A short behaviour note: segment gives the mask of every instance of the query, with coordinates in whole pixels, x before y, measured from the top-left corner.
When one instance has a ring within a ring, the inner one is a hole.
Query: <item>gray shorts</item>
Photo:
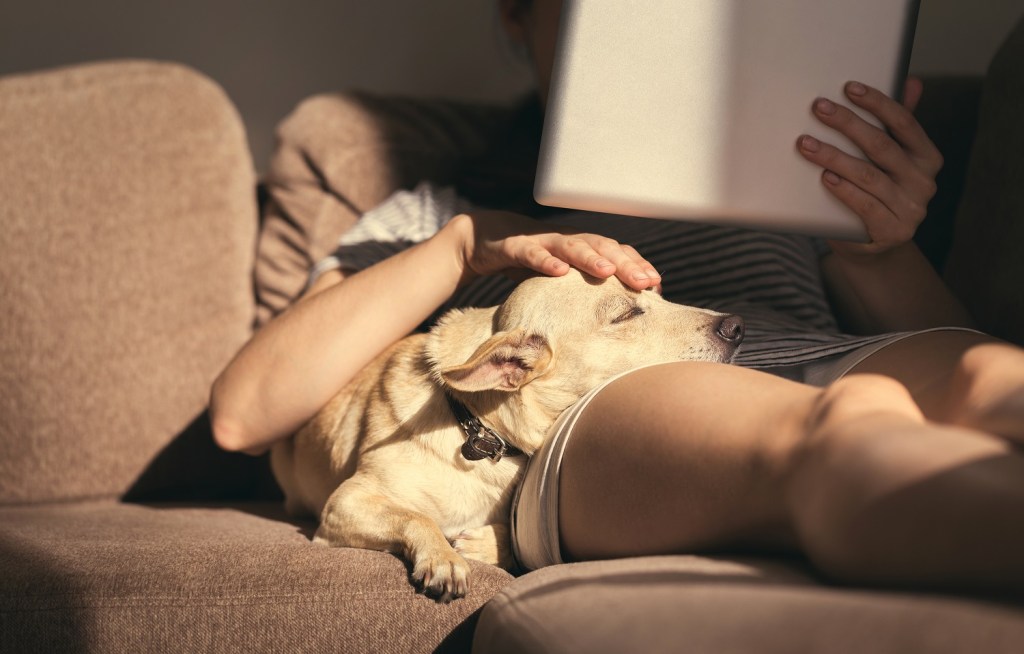
[[[612,378],[590,392],[559,416],[552,428],[545,443],[531,458],[513,500],[510,519],[510,525],[513,553],[520,566],[531,570],[563,562],[560,550],[558,511],[558,495],[560,466],[565,449],[577,421],[591,401],[610,383],[634,371],[630,371]],[[929,330],[897,334],[848,352],[786,369],[767,371],[813,385],[823,387],[845,375],[849,370],[872,354],[909,336],[930,331],[975,331],[959,328],[939,328]]]

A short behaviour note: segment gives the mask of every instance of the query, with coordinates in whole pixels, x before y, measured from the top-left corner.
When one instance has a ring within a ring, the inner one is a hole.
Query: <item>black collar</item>
[[[449,405],[458,423],[467,438],[461,449],[462,454],[467,460],[476,461],[487,457],[497,463],[505,456],[512,457],[523,455],[522,451],[511,445],[497,433],[484,425],[480,420],[469,411],[467,407],[449,394],[444,393]]]

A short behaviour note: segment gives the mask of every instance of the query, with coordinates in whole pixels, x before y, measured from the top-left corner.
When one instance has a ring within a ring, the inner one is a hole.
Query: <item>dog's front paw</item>
[[[453,540],[452,544],[456,552],[469,559],[477,560],[509,570],[514,567],[514,559],[512,555],[508,528],[507,524],[493,524],[466,530],[461,533]]]
[[[413,563],[412,580],[424,594],[445,603],[465,596],[469,589],[469,566],[463,558],[449,547],[445,550],[433,550],[418,555]]]

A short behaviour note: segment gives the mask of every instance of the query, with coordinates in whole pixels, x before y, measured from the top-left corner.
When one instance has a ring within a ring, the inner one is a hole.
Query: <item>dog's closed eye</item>
[[[632,305],[628,310],[612,320],[612,324],[618,324],[640,316],[645,313],[644,309],[636,305]]]

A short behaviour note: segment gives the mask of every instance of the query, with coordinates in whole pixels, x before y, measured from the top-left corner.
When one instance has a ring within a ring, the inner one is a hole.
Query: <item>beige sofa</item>
[[[238,114],[217,84],[196,72],[174,64],[134,61],[99,63],[0,79],[0,647],[0,652],[468,651],[889,652],[1024,652],[1024,606],[1016,599],[832,587],[797,558],[676,556],[558,566],[519,577],[476,563],[469,597],[443,606],[415,593],[399,558],[379,552],[311,546],[313,524],[287,519],[264,460],[219,452],[212,444],[205,410],[210,381],[253,330],[296,297],[309,266],[364,209],[422,176],[460,183],[507,206],[522,206],[522,171],[488,156],[496,135],[523,116],[507,110],[438,102],[389,100],[351,94],[319,96],[302,104],[281,126],[277,152],[260,194]],[[977,140],[966,176],[979,85],[974,80],[943,80],[927,98],[921,114],[947,152],[946,195],[937,198],[922,243],[990,330],[1021,342],[1024,328],[1018,249],[1024,242],[1024,127],[1015,119],[1024,106],[1024,77],[1015,72],[1024,33],[1019,27],[996,61],[985,87]],[[528,162],[531,153],[515,132],[501,147]]]

